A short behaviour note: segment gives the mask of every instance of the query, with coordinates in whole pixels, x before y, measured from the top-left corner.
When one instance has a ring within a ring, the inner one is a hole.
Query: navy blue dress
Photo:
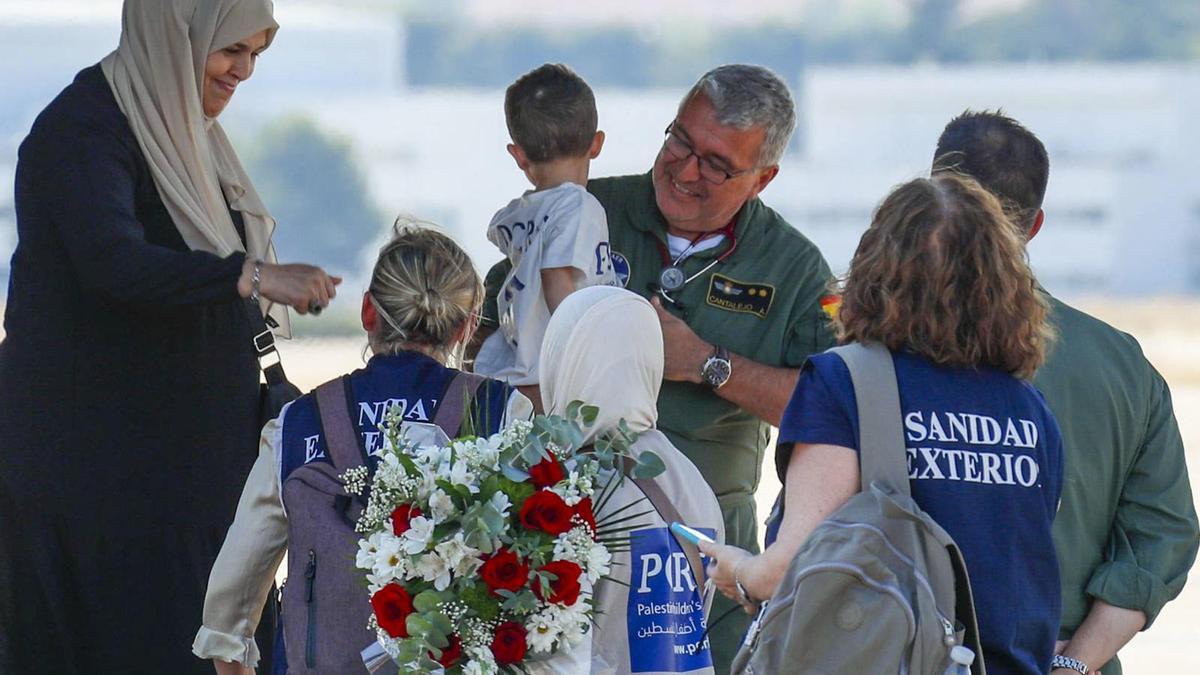
[[[40,114],[20,148],[15,189],[18,243],[12,262],[0,359],[0,673],[211,673],[211,665],[190,655],[190,644],[200,620],[207,575],[229,525],[257,447],[258,368],[251,346],[252,330],[236,286],[245,255],[218,256],[189,250],[166,211],[140,148],[98,65],[85,70]]]

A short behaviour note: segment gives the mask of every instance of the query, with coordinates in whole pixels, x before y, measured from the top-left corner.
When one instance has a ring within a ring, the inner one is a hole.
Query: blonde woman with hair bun
[[[382,247],[362,302],[361,319],[372,355],[365,367],[348,374],[351,407],[364,452],[372,456],[383,440],[378,428],[389,408],[398,406],[405,421],[425,425],[433,421],[455,375],[464,344],[473,336],[483,295],[482,284],[468,256],[453,240],[430,225],[398,221],[390,240]],[[238,511],[210,576],[202,624],[192,646],[196,656],[213,660],[219,673],[251,673],[266,645],[255,645],[254,633],[279,563],[288,545],[288,522],[281,496],[283,483],[294,470],[310,462],[329,462],[314,393],[309,393],[290,403],[263,429],[258,459],[244,487]],[[530,419],[534,407],[524,395],[498,380],[484,379],[464,413],[463,428],[483,436],[496,432],[513,419]],[[336,672],[356,672],[362,663],[358,653],[333,655],[340,662],[359,667]],[[364,646],[372,639],[366,628],[368,596],[361,593]],[[284,608],[286,632],[289,600],[285,588]],[[305,574],[290,566],[289,576]],[[289,662],[296,646],[288,645]],[[352,550],[345,564],[352,565]]]

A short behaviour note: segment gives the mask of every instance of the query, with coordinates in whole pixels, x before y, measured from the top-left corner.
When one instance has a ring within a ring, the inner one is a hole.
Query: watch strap
[[[1082,675],[1086,675],[1090,672],[1088,666],[1083,662],[1077,659],[1059,654],[1053,656],[1051,664],[1052,668],[1064,668],[1076,671]]]

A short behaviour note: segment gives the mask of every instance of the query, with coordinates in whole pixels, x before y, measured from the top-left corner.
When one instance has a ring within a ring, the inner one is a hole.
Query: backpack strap
[[[445,432],[449,438],[453,439],[457,437],[468,412],[469,405],[473,400],[478,390],[488,378],[477,374],[458,371],[449,382],[436,411],[433,422]]]
[[[675,522],[686,523],[672,502],[667,496],[658,482],[651,478],[637,479],[631,479],[635,485],[640,489],[663,520],[669,524]],[[704,566],[701,561],[698,549],[694,546],[678,537],[673,531],[668,528],[668,532],[676,541],[687,558],[695,583],[700,586],[705,578]],[[623,460],[624,464],[624,470],[627,475],[631,472],[636,463],[631,457],[625,456]]]
[[[857,404],[859,428],[859,445],[861,484],[863,491],[867,491],[872,482],[884,483],[900,494],[911,496],[907,466],[907,452],[904,446],[900,402],[892,354],[886,347],[877,343],[852,343],[829,350],[839,356],[846,364],[851,376]]]
[[[319,422],[329,458],[336,470],[342,471],[359,466],[369,466],[367,453],[357,429],[353,422],[353,413],[354,399],[351,388],[349,375],[345,375],[318,386],[313,392],[319,416]]]
[[[889,350],[880,343],[852,343],[829,350],[844,360],[850,373],[855,392],[859,422],[861,484],[864,492],[876,481],[887,485],[895,491],[911,498],[900,402],[893,358]],[[966,628],[964,643],[977,654],[970,671],[976,675],[986,675],[973,598],[965,564],[957,545],[950,541],[947,549],[951,568],[932,575],[933,580],[953,582],[956,600],[955,613],[957,619]],[[942,590],[938,597],[945,597],[946,591]]]

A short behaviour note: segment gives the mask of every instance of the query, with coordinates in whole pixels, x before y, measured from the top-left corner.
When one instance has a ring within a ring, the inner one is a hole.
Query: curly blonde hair
[[[1054,333],[1046,321],[1048,309],[1027,262],[1022,231],[1005,213],[999,200],[972,179],[952,172],[941,172],[929,179],[917,179],[895,188],[876,210],[870,227],[861,239],[843,284],[841,305],[836,324],[839,341],[877,341],[894,350],[908,349],[940,365],[955,367],[991,367],[1028,379],[1041,364]]]

